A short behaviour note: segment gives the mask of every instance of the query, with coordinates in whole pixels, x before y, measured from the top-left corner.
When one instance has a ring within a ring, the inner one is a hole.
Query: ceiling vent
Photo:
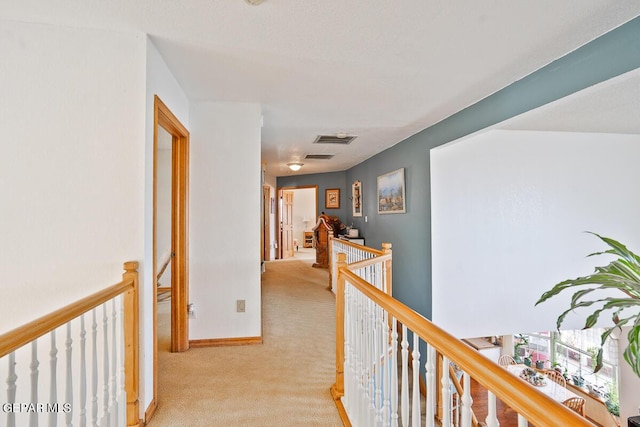
[[[334,154],[308,154],[303,158],[308,159],[327,160],[328,160],[334,157]]]
[[[333,135],[319,135],[313,143],[318,144],[339,144],[346,145],[351,143],[357,136],[351,136],[344,134],[340,134],[339,136]]]

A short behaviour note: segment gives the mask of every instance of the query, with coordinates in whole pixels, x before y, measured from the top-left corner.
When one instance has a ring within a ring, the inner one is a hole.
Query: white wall
[[[595,264],[609,262],[607,258],[584,258],[590,253],[605,249],[598,239],[583,232],[592,231],[621,241],[640,252],[640,206],[637,189],[640,176],[637,160],[640,156],[640,136],[625,135],[508,131],[490,131],[431,151],[433,262],[433,321],[459,337],[467,337],[553,330],[557,316],[567,307],[569,295],[555,298],[537,307],[533,305],[543,292],[562,280],[591,273]],[[585,316],[569,316],[563,328],[580,330]]]
[[[144,260],[143,268],[144,285],[140,296],[141,300],[142,348],[140,355],[141,369],[141,409],[143,413],[153,400],[153,345],[153,301],[156,296],[153,278],[153,184],[153,164],[154,148],[153,144],[154,104],[154,95],[158,95],[165,104],[187,129],[189,129],[189,108],[188,99],[151,40],[147,37],[146,50],[146,83],[144,127],[145,131],[144,154]]]
[[[554,330],[556,317],[568,307],[571,294],[557,296],[537,307],[533,305],[541,294],[560,281],[592,273],[594,265],[603,265],[611,260],[606,257],[584,258],[588,254],[606,249],[603,243],[583,230],[593,231],[620,241],[636,252],[640,252],[640,200],[637,188],[640,176],[637,160],[640,156],[640,135],[628,135],[505,131],[490,131],[431,151],[433,263],[433,321],[459,337],[482,336]],[[640,381],[624,361],[621,351],[619,361],[621,420],[638,413]],[[562,329],[581,329],[584,324],[584,315],[569,315]],[[623,336],[620,349],[627,344]]]
[[[159,148],[157,152],[156,205],[156,261],[157,269],[161,269],[163,264],[171,254],[172,233],[172,148],[166,149]],[[171,285],[171,263],[170,261],[159,281],[164,287]],[[167,138],[171,147],[172,136],[160,126],[158,138]]]
[[[260,153],[261,133],[261,112],[258,104],[210,103],[202,102],[191,105],[190,249],[190,301],[196,305],[197,318],[190,320],[190,340],[241,337],[255,337],[261,335],[260,252],[260,223],[261,173]],[[240,299],[246,300],[246,313],[236,313],[236,301]]]
[[[628,341],[627,337],[630,327],[625,327],[620,334],[619,343],[618,347],[620,356],[620,362],[618,375],[619,381],[620,414],[622,422],[622,426],[625,427],[627,418],[640,415],[640,378],[635,374],[630,366],[626,362],[622,360],[622,355],[624,350],[628,345]]]
[[[144,35],[0,21],[2,32],[0,39],[0,128],[2,135],[2,154],[0,158],[0,237],[0,270],[3,274],[0,304],[0,333],[121,280],[123,261],[143,259],[144,165],[144,58],[145,40]]]

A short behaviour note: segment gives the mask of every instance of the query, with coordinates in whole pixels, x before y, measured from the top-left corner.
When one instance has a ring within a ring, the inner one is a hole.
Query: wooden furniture
[[[321,216],[313,229],[315,235],[316,249],[316,261],[313,265],[313,267],[324,268],[329,268],[329,236],[333,234],[333,228],[329,225],[327,223]]]
[[[307,232],[308,231],[304,231],[304,237],[303,244],[303,248],[312,248],[313,246],[313,234],[315,234],[311,231]]]
[[[506,367],[510,365],[515,365],[516,363],[515,359],[511,356],[507,354],[505,354],[500,356],[498,360],[498,364],[503,367]]]
[[[574,397],[565,400],[565,401],[561,402],[566,406],[583,416],[585,416],[585,399],[584,399],[580,397]]]
[[[578,398],[580,397],[568,389],[548,379],[545,385],[535,387],[544,394],[558,402],[563,403],[572,398]],[[511,373],[519,377],[522,372],[527,367],[524,365],[519,364],[515,365],[509,365],[505,368]]]
[[[544,375],[550,380],[565,387],[566,387],[566,380],[563,375],[559,372],[555,370],[546,370],[545,372],[544,370]]]

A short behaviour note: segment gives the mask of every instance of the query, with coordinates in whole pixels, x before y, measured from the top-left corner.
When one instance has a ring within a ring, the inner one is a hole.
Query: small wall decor
[[[325,209],[340,209],[340,189],[325,189]]]
[[[362,183],[357,179],[352,185],[352,217],[362,217]]]
[[[377,177],[378,214],[406,213],[405,183],[404,174],[404,168],[402,168]]]

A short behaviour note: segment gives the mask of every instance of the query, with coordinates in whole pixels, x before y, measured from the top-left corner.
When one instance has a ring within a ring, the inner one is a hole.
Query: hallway
[[[159,379],[157,412],[148,425],[152,427],[183,426],[343,426],[329,391],[335,379],[335,298],[327,289],[328,271],[311,267],[312,260],[294,260],[267,262],[265,272],[262,276],[263,304],[263,344],[231,347],[194,348],[185,353],[169,353],[169,301],[158,304],[159,344],[158,359]]]

